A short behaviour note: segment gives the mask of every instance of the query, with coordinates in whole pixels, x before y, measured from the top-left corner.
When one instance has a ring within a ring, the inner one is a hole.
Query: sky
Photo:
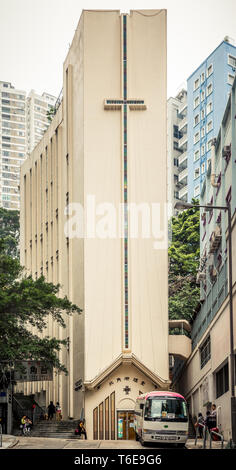
[[[133,9],[156,9],[167,8],[167,96],[175,96],[180,89],[186,84],[186,80],[201,63],[220,43],[226,35],[234,39],[236,44],[236,0],[139,0],[133,1],[91,0],[0,0],[0,80],[9,81],[16,88],[28,91],[32,89],[41,94],[45,91],[58,97],[62,87],[63,62],[68,52],[82,9],[117,9],[123,12],[128,12]]]

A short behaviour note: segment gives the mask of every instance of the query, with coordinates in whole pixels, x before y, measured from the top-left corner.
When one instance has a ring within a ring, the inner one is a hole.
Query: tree
[[[52,106],[48,109],[50,110],[47,110],[47,113],[46,113],[48,121],[51,122],[56,113],[56,107]]]
[[[67,344],[67,340],[60,340],[46,336],[40,337],[31,331],[29,327],[34,327],[38,333],[43,333],[47,325],[49,315],[63,328],[66,326],[63,313],[70,315],[74,313],[81,313],[82,310],[76,305],[71,303],[66,296],[62,298],[58,296],[60,285],[54,285],[46,281],[42,275],[39,279],[33,280],[32,276],[27,276],[24,272],[24,268],[20,266],[19,260],[8,255],[8,249],[2,238],[0,241],[0,363],[30,360],[41,360],[45,365],[54,367],[61,371],[67,372],[66,367],[59,361],[58,352],[62,346]]]
[[[191,322],[193,317],[194,311],[198,305],[200,292],[199,288],[196,284],[196,276],[199,264],[200,248],[200,233],[199,235],[200,219],[198,201],[194,200],[192,202],[197,206],[184,211],[178,214],[178,216],[172,218],[172,242],[169,248],[169,319],[185,319]]]
[[[20,228],[19,219],[20,215],[18,210],[8,210],[0,207],[0,239],[4,239],[5,245],[5,249],[8,255],[14,257],[19,257],[19,244]]]

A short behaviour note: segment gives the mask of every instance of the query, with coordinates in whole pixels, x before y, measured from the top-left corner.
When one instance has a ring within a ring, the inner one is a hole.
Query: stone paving
[[[149,444],[148,446],[142,447],[140,443],[135,441],[104,441],[90,441],[81,439],[75,440],[52,438],[26,437],[22,436],[17,436],[3,435],[2,447],[0,447],[0,450],[9,448],[18,449],[143,449],[156,449],[161,448],[156,445]],[[186,446],[187,449],[202,449],[202,440],[198,440],[196,447],[194,439],[188,439]],[[212,442],[212,449],[221,449],[221,442]],[[207,447],[209,450],[209,440],[207,443]],[[227,443],[225,441],[224,447],[225,449]]]

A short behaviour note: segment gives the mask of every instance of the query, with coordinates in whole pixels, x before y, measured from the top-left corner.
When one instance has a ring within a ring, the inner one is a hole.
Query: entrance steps
[[[52,438],[69,439],[78,439],[78,435],[75,435],[75,430],[78,426],[78,420],[71,420],[65,421],[67,420],[57,421],[43,420],[33,426],[31,433],[31,436],[36,437]]]

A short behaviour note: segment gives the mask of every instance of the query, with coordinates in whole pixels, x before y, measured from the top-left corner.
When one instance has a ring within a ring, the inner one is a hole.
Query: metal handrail
[[[215,431],[210,430],[210,448],[212,448],[212,434],[216,435],[216,436],[220,437],[221,441],[221,448],[223,449],[224,442],[224,438],[223,435]]]
[[[22,406],[14,396],[13,394],[13,400],[15,400],[15,401],[19,407],[23,410],[24,408]]]
[[[203,447],[205,450],[206,446],[206,426],[204,424],[200,423],[198,423],[198,428],[200,425],[203,429]],[[195,447],[197,443],[197,437],[198,431],[196,426],[196,432],[195,443]]]

